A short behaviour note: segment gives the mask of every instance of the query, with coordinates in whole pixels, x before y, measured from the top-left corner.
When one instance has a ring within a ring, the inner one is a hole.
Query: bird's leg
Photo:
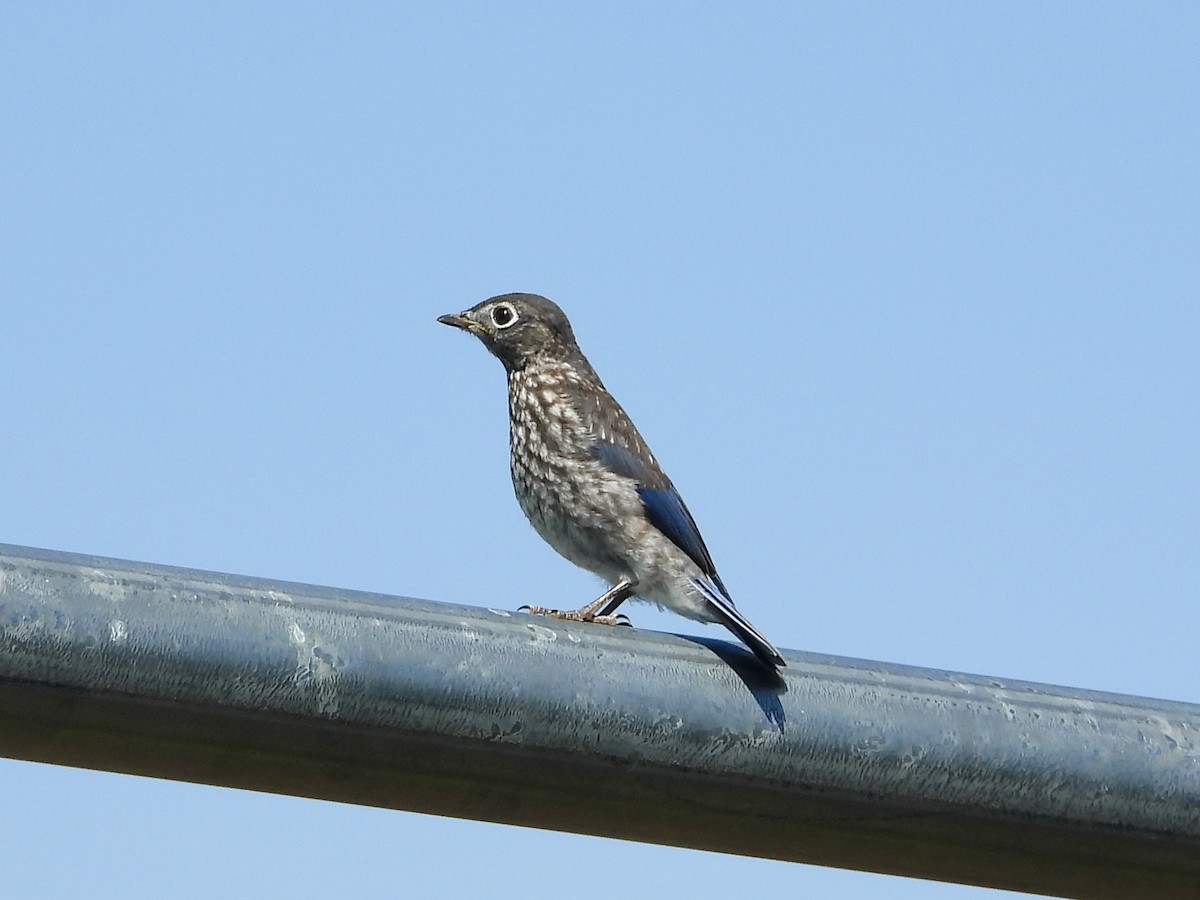
[[[599,606],[599,616],[611,617],[623,602],[633,596],[636,591],[636,582],[632,579],[624,579],[606,592],[589,606]]]
[[[628,617],[614,615],[615,610],[626,600],[635,593],[636,583],[630,579],[624,579],[612,587],[595,600],[578,610],[564,611],[528,605],[519,608],[532,614],[574,621],[593,622],[610,625],[629,625]]]

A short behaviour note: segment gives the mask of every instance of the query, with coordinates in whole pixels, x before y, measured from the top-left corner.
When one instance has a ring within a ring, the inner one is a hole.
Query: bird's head
[[[460,313],[440,316],[438,322],[464,330],[477,336],[492,354],[499,358],[509,372],[520,369],[535,359],[564,359],[580,354],[571,327],[563,311],[552,301],[537,295],[521,293],[510,293],[490,298]]]

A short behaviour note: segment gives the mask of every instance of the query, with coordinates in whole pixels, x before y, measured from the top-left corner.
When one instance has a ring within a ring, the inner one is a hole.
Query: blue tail
[[[736,608],[719,584],[707,578],[692,578],[691,582],[713,605],[722,624],[739,637],[760,660],[771,667],[782,667],[786,664],[779,652]]]

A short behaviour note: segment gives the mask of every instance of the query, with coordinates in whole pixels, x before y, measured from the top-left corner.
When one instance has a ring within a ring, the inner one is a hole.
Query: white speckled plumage
[[[509,294],[491,298],[457,315],[442,316],[439,321],[474,333],[504,364],[508,374],[511,474],[518,503],[537,533],[564,557],[615,586],[605,596],[576,612],[538,611],[564,617],[613,621],[609,614],[631,594],[696,620],[721,623],[735,633],[768,665],[784,665],[778,651],[734,607],[688,510],[627,415],[606,389],[578,347],[568,321],[556,304],[537,295]]]

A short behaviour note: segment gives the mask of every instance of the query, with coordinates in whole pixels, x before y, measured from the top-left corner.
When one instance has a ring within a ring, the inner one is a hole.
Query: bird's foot
[[[522,605],[518,611],[523,611],[533,615],[540,615],[570,621],[590,622],[612,626],[624,626],[631,627],[631,622],[628,616],[623,614],[607,615],[596,614],[589,611],[587,607],[579,610],[559,610],[532,605]]]

